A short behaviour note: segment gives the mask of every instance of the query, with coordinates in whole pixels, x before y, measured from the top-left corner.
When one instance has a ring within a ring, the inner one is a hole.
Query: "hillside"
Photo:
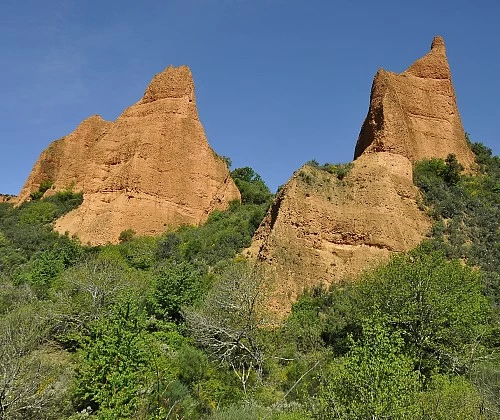
[[[255,236],[247,255],[256,260],[271,277],[275,278],[276,290],[271,304],[277,312],[289,312],[292,303],[302,291],[319,286],[327,286],[342,279],[355,276],[365,269],[387,259],[392,253],[407,251],[418,245],[428,234],[430,221],[419,204],[420,195],[413,183],[412,164],[422,159],[444,158],[453,153],[468,170],[475,167],[473,155],[467,144],[457,106],[443,39],[436,36],[428,54],[414,63],[402,75],[379,70],[373,82],[368,113],[359,135],[355,151],[355,160],[350,165],[308,165],[298,170],[280,192]]]

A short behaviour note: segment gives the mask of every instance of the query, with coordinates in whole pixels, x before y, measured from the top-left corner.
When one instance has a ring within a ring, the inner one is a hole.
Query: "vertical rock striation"
[[[231,200],[240,200],[239,191],[233,182],[226,164],[209,146],[204,130],[198,118],[192,75],[187,66],[177,68],[169,67],[154,77],[141,100],[124,111],[115,122],[104,121],[100,116],[93,116],[83,121],[73,133],[54,142],[41,154],[19,196],[19,202],[29,199],[30,194],[38,189],[42,182],[50,180],[54,187],[45,194],[69,188],[83,192],[84,200],[81,206],[56,221],[56,230],[77,235],[84,243],[101,244],[117,241],[121,230],[132,229],[143,236],[161,233],[167,227],[173,227],[185,224],[198,224],[205,221],[211,211],[226,208]]]
[[[419,193],[413,182],[413,163],[424,158],[444,158],[452,152],[467,169],[474,167],[474,157],[467,145],[457,106],[443,39],[436,37],[428,54],[418,60],[400,75],[382,70],[378,71],[373,83],[369,111],[357,141],[352,169],[342,180],[324,170],[306,165],[294,174],[278,195],[272,207],[256,233],[247,254],[261,265],[275,282],[275,291],[270,300],[270,306],[277,314],[283,314],[290,310],[291,304],[304,289],[330,285],[341,280],[352,278],[363,270],[388,258],[392,253],[410,250],[419,244],[432,224],[418,206]]]
[[[462,164],[469,169],[474,166],[474,155],[466,144],[465,135],[458,109],[444,42],[441,37],[435,37],[429,53],[415,62],[403,73],[397,74],[381,69],[377,72],[373,82],[368,114],[361,129],[354,153],[355,160],[363,153],[370,153],[383,151],[400,154],[413,162],[431,157],[446,158],[448,154],[454,153]]]

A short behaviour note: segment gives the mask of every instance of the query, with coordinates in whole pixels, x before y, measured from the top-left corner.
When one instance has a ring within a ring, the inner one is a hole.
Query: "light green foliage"
[[[168,382],[172,379],[165,368],[165,361],[159,346],[152,335],[146,333],[146,313],[135,304],[133,298],[127,298],[115,304],[109,315],[92,323],[89,336],[84,339],[79,355],[80,359],[76,373],[76,381],[74,395],[76,405],[81,409],[90,406],[103,419],[129,419],[138,411],[142,403],[141,396],[149,395],[149,399],[156,400],[158,410],[169,403],[164,397]],[[156,393],[153,397],[150,393]]]
[[[413,364],[411,358],[402,353],[403,341],[399,332],[390,332],[386,327],[382,314],[374,313],[372,319],[365,321],[363,328],[363,339],[353,343],[351,349],[344,358],[336,360],[329,366],[324,385],[318,397],[317,418],[369,418],[373,419],[390,418],[414,418],[416,411],[416,396],[420,387],[419,374],[413,370]]]
[[[37,201],[30,204],[21,208],[19,218],[20,223],[27,225],[32,224],[45,224],[50,222],[55,219],[57,213],[57,209],[56,205],[50,202],[44,201]]]
[[[481,338],[488,333],[487,324],[490,312],[488,303],[481,293],[481,285],[477,272],[456,261],[446,261],[443,256],[437,253],[430,253],[423,247],[409,254],[393,258],[388,265],[369,273],[362,279],[355,298],[361,306],[361,316],[365,317],[375,310],[379,310],[386,318],[391,329],[400,331],[405,343],[405,349],[415,360],[420,371],[427,374],[436,369],[451,372],[464,372],[481,348]]]
[[[454,376],[434,375],[431,380],[426,391],[421,393],[420,398],[420,417],[426,419],[447,420],[464,419],[462,420],[486,418],[482,415],[484,411],[483,401],[477,389],[466,378],[459,376]]]

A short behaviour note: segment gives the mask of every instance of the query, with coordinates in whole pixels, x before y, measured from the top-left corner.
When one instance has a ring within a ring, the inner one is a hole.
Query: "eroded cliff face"
[[[464,167],[470,169],[474,166],[474,156],[466,143],[464,131],[458,109],[444,42],[441,37],[435,37],[429,53],[415,62],[403,73],[397,74],[380,69],[375,76],[372,87],[369,111],[361,130],[355,149],[354,159],[365,153],[371,153],[385,151],[399,154],[408,158],[413,162],[428,158],[435,157],[445,159],[449,153],[455,154]]]
[[[12,195],[0,194],[0,203],[13,203],[17,202],[17,197]]]
[[[49,180],[54,183],[48,194],[69,188],[83,192],[84,198],[81,206],[56,221],[55,229],[62,233],[76,234],[84,243],[99,244],[117,242],[120,232],[129,228],[142,235],[160,234],[167,227],[174,227],[184,224],[198,224],[205,221],[211,211],[226,208],[231,200],[240,199],[239,191],[231,179],[226,163],[210,148],[203,128],[198,118],[192,76],[187,66],[176,68],[170,67],[154,77],[141,100],[124,111],[115,122],[109,122],[96,115],[82,122],[73,133],[54,142],[41,154],[19,196],[19,202],[27,200],[32,192],[37,191],[42,182]]]
[[[419,193],[413,182],[413,163],[421,159],[434,157],[445,158],[450,153],[454,153],[463,165],[470,168],[474,165],[473,154],[468,148],[457,108],[443,41],[437,36],[433,42],[431,52],[416,62],[400,76],[380,69],[373,82],[369,113],[358,138],[352,170],[342,180],[322,169],[306,166],[297,171],[279,193],[272,207],[255,235],[251,247],[245,252],[264,269],[274,283],[274,292],[270,299],[270,307],[275,313],[283,315],[289,311],[293,302],[304,289],[328,285],[341,280],[349,280],[364,270],[388,258],[392,253],[407,251],[420,244],[432,224],[419,206]]]
[[[256,233],[251,246],[247,251],[248,255],[256,259],[274,282],[270,306],[275,313],[286,313],[293,302],[304,289],[319,286],[328,286],[335,282],[353,277],[365,269],[389,257],[391,253],[405,251],[415,247],[430,227],[430,222],[417,205],[418,193],[412,182],[412,166],[410,161],[403,156],[387,152],[363,155],[355,161],[348,175],[341,180],[326,171],[306,165],[296,172],[278,195],[271,209]]]

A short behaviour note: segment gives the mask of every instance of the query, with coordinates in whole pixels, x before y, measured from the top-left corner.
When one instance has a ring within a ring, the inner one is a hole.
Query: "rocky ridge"
[[[290,311],[291,304],[304,289],[324,286],[353,277],[365,269],[389,257],[392,253],[410,250],[421,242],[432,224],[419,205],[419,193],[413,182],[413,163],[424,158],[444,158],[452,152],[466,168],[474,168],[474,157],[467,145],[458,111],[443,39],[437,36],[433,41],[430,53],[418,60],[400,75],[382,70],[378,71],[373,83],[369,110],[356,144],[355,159],[348,174],[341,178],[322,169],[306,165],[296,172],[278,194],[270,210],[255,235],[251,247],[245,252],[263,268],[275,283],[270,305],[278,315]]]
[[[0,194],[0,203],[15,203],[17,200],[17,196],[6,194]]]
[[[191,70],[185,66],[175,68],[171,66],[153,78],[140,101],[128,108],[112,123],[95,115],[83,121],[74,132],[54,142],[40,155],[19,196],[18,203],[25,201],[47,180],[54,184],[45,194],[49,194],[70,188],[83,193],[84,200],[81,206],[57,220],[55,227],[58,231],[77,235],[84,243],[101,244],[117,241],[122,230],[131,229],[142,235],[159,234],[167,228],[187,224],[198,224],[205,221],[211,211],[226,208],[231,200],[240,200],[239,191],[233,182],[226,164],[210,147],[198,116]]]

